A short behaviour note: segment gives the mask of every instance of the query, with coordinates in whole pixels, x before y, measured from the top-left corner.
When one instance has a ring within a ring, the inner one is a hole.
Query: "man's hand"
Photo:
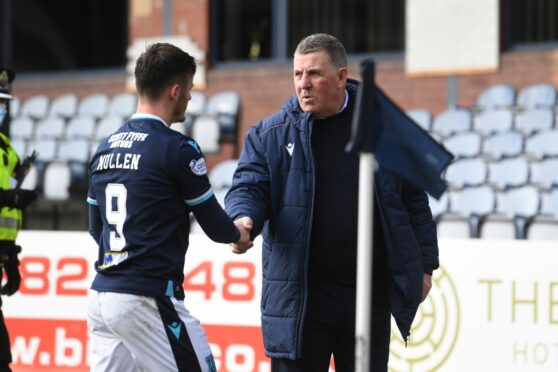
[[[432,286],[432,280],[431,275],[424,273],[423,276],[423,286],[422,297],[421,302],[423,302],[426,298]]]
[[[7,281],[0,290],[0,294],[10,296],[16,292],[17,292],[20,286],[21,278],[19,270],[19,261],[17,256],[20,251],[21,253],[21,246],[14,245],[3,250],[0,254],[0,260],[2,263],[3,270],[5,271],[7,277]],[[0,279],[1,277],[1,269],[0,271]]]
[[[7,282],[1,287],[0,294],[10,296],[17,292],[20,286],[21,278],[19,270],[18,265],[11,265],[3,267],[7,277]]]
[[[233,253],[238,254],[242,254],[244,253],[253,246],[253,242],[250,239],[250,233],[252,229],[253,225],[253,220],[249,217],[242,217],[234,221],[234,223],[240,231],[241,235],[239,241],[235,243],[231,243],[230,245]]]
[[[38,194],[35,190],[17,189],[13,189],[9,190],[0,190],[0,207],[8,207],[20,209],[24,209],[27,207],[38,198]]]

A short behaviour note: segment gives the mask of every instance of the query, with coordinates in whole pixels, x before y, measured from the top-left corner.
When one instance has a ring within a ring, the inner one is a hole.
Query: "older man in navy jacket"
[[[349,79],[344,46],[335,37],[325,34],[314,34],[302,40],[295,51],[293,72],[295,93],[283,106],[282,110],[260,121],[248,132],[233,181],[233,185],[226,198],[226,209],[230,216],[252,229],[252,238],[263,230],[263,283],[261,305],[261,320],[266,353],[272,360],[273,372],[327,372],[332,354],[337,372],[354,371],[354,343],[356,288],[358,181],[358,157],[343,150],[349,139],[358,83]],[[380,169],[375,178],[375,209],[374,270],[371,366],[373,371],[386,371],[389,353],[390,313],[394,316],[403,338],[407,340],[412,322],[420,303],[430,291],[432,273],[438,266],[438,252],[436,231],[425,192],[390,172]],[[244,253],[250,245],[232,244],[233,253]]]

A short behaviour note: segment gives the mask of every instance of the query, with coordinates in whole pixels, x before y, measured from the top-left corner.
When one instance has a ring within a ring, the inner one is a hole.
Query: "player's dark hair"
[[[135,69],[136,87],[138,94],[146,96],[150,99],[154,100],[160,97],[163,92],[172,84],[177,83],[184,85],[187,77],[193,77],[196,71],[196,62],[192,56],[173,45],[168,43],[156,43],[149,46],[143,54],[138,58]]]
[[[306,54],[323,51],[328,55],[333,66],[337,68],[347,67],[347,62],[346,51],[342,43],[338,39],[331,35],[322,33],[318,33],[306,37],[300,41],[295,50],[295,54]]]

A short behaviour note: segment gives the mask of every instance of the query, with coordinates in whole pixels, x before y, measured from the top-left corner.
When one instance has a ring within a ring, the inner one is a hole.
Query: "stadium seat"
[[[93,137],[95,129],[95,119],[90,116],[76,116],[69,120],[66,129],[66,133],[65,137],[70,139],[75,138],[91,139]]]
[[[556,102],[556,90],[553,85],[544,83],[539,84],[533,84],[526,87],[521,90],[518,95],[517,100],[517,106],[524,109],[540,107],[548,107],[552,108]]]
[[[50,107],[49,116],[53,117],[61,117],[65,119],[69,119],[73,117],[76,113],[78,102],[78,97],[74,94],[66,94],[58,97],[53,100]]]
[[[219,122],[221,134],[221,140],[230,141],[235,141],[237,132],[237,124],[240,106],[240,99],[238,94],[233,91],[223,91],[225,92],[220,92],[210,97],[207,103],[207,112],[212,115],[216,116]]]
[[[205,95],[201,92],[193,91],[195,92],[191,92],[191,98],[187,105],[185,117],[185,133],[191,135],[190,133],[192,124],[197,117],[204,114],[206,111],[206,99]]]
[[[457,160],[448,166],[444,177],[452,188],[462,188],[466,186],[478,186],[482,184],[486,181],[487,171],[487,167],[485,161],[481,158],[474,158],[470,159],[465,159]]]
[[[444,137],[448,136],[455,133],[466,132],[471,130],[471,122],[472,118],[469,110],[461,108],[457,109],[449,109],[441,113],[436,116],[432,125],[432,131]]]
[[[48,200],[61,201],[68,200],[70,195],[69,190],[71,182],[71,171],[69,166],[67,163],[53,162],[47,165],[44,172],[43,187],[43,197]]]
[[[55,140],[51,138],[42,138],[28,143],[27,149],[27,153],[30,154],[34,150],[38,152],[37,163],[39,164],[43,163],[47,163],[55,160],[57,155],[57,144]]]
[[[492,185],[501,190],[512,187],[516,187],[524,185],[529,181],[529,163],[525,157],[517,157],[513,158],[503,159],[496,162],[489,163],[488,182]]]
[[[505,132],[511,130],[513,126],[513,114],[511,110],[505,109],[488,109],[475,116],[474,121],[473,130],[485,136],[499,132]]]
[[[93,140],[95,141],[99,141],[105,138],[113,133],[123,124],[123,120],[119,117],[113,116],[108,116],[110,117],[105,117],[101,119],[97,125],[97,128],[94,135]]]
[[[498,160],[507,157],[512,157],[517,156],[523,153],[524,139],[520,132],[513,131],[507,131],[509,132],[497,133],[484,139],[482,146],[482,154],[492,160]]]
[[[450,212],[456,213],[468,219],[469,227],[469,236],[474,238],[479,236],[479,225],[481,220],[487,215],[494,211],[496,197],[492,188],[486,185],[468,188],[458,191],[454,191],[450,192]]]
[[[22,139],[17,138],[13,138],[10,142],[11,142],[11,145],[15,151],[16,151],[20,158],[22,158],[27,154],[26,151],[26,141]]]
[[[21,102],[19,98],[15,96],[14,96],[12,100],[10,102],[10,116],[13,120],[14,119],[20,116],[21,108]]]
[[[57,117],[48,117],[37,122],[35,130],[35,136],[37,139],[50,138],[63,138],[65,134],[65,123],[64,119]]]
[[[19,117],[10,122],[10,138],[15,139],[27,140],[31,140],[34,136],[34,129],[35,125],[32,119],[25,117]]]
[[[231,159],[222,161],[215,165],[209,173],[209,180],[214,190],[224,189],[228,189],[232,186],[232,182],[233,176],[238,164],[238,159]]]
[[[437,236],[440,238],[463,239],[472,238],[470,229],[469,217],[453,213],[446,212],[439,215],[436,220],[437,232]]]
[[[497,84],[488,87],[481,92],[478,97],[476,102],[476,106],[480,109],[485,110],[485,109],[502,108],[510,108],[514,106],[517,94],[515,89],[513,86],[506,84]]]
[[[440,198],[441,199],[437,199],[428,194],[429,204],[434,220],[437,220],[439,216],[447,212],[449,208],[449,195],[446,191]]]
[[[27,189],[34,190],[38,188],[39,184],[39,177],[37,167],[33,164],[30,168],[28,173],[22,183],[21,186],[22,189]]]
[[[526,226],[531,219],[538,214],[541,202],[540,195],[536,187],[529,185],[511,189],[498,193],[495,214],[486,217],[481,228],[481,237],[485,238],[494,237],[498,238],[507,237],[511,238],[509,231],[509,226],[513,224],[514,236],[517,239],[525,239],[526,235]],[[492,224],[508,225],[506,236],[497,235],[493,236],[491,230],[494,230],[494,226],[489,226]]]
[[[118,116],[123,119],[127,119],[131,117],[135,112],[137,108],[137,98],[136,94],[129,92],[125,92],[116,95],[110,99],[108,110],[108,116]]]
[[[185,122],[178,122],[174,123],[171,123],[170,128],[182,134],[187,135],[186,130],[186,126]]]
[[[21,110],[21,116],[26,116],[31,118],[35,120],[39,120],[44,118],[47,116],[49,105],[49,100],[46,96],[42,95],[37,95],[39,96],[34,96],[27,99],[23,104]]]
[[[213,153],[219,151],[220,128],[218,120],[214,116],[206,115],[201,115],[195,119],[192,125],[191,133],[193,138],[197,141],[204,153]]]
[[[469,158],[478,156],[480,153],[482,140],[480,134],[473,132],[468,132],[466,133],[457,133],[443,140],[443,145],[457,158]]]
[[[217,200],[223,209],[224,207],[225,209],[225,202],[224,202],[226,194],[227,194],[228,190],[229,189],[220,189],[218,190],[214,190],[214,194]]]
[[[548,216],[535,216],[532,220],[527,226],[526,239],[531,240],[558,240],[558,219],[554,217]]]
[[[550,190],[553,187],[558,187],[558,161],[557,157],[552,159],[544,159],[539,162],[530,162],[531,176],[531,183],[542,189]]]
[[[525,150],[526,154],[536,160],[540,160],[547,157],[554,157],[558,156],[558,129],[553,129],[555,130],[542,131],[535,134],[526,139],[526,143]]]
[[[432,122],[432,116],[430,112],[428,110],[424,109],[414,109],[406,112],[409,117],[416,123],[426,131],[430,131]]]
[[[109,103],[108,97],[104,94],[99,93],[95,93],[85,97],[79,102],[77,110],[77,115],[91,116],[98,119],[104,116],[107,111]]]
[[[60,143],[58,149],[58,159],[67,163],[70,165],[72,177],[72,182],[77,183],[83,182],[87,177],[87,166],[90,156],[90,142],[86,139],[69,139]]]
[[[528,136],[536,132],[541,131],[552,129],[554,122],[554,114],[552,110],[548,108],[536,108],[532,109],[528,109],[524,111],[517,114],[515,121],[515,129],[522,133],[523,135]]]
[[[554,188],[550,193],[543,194],[542,198],[541,213],[552,216],[558,220],[558,188]]]

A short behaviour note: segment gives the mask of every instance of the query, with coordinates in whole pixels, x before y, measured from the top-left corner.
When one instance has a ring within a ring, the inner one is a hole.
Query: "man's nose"
[[[303,89],[307,89],[311,87],[311,83],[309,78],[308,75],[304,74],[303,74],[300,80],[300,88]]]

